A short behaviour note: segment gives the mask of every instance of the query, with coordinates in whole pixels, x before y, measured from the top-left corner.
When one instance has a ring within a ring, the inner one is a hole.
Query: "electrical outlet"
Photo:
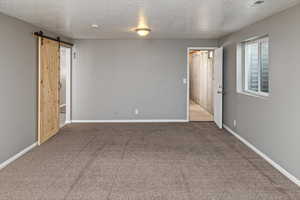
[[[236,120],[233,120],[233,125],[235,129],[237,127],[237,123]]]
[[[134,114],[137,115],[139,114],[139,110],[137,108],[134,110]]]
[[[187,84],[187,79],[185,78],[182,79],[183,84]]]

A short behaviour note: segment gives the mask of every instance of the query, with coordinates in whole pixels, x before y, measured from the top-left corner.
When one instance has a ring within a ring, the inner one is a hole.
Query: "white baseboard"
[[[31,145],[27,147],[18,153],[7,160],[0,164],[0,170],[4,168],[11,163],[17,159],[22,156],[26,153],[32,149],[37,146],[37,142],[36,142]]]
[[[188,122],[188,120],[184,119],[168,119],[158,120],[154,119],[152,120],[72,120],[71,123],[174,123],[181,122],[179,123]]]
[[[280,172],[290,180],[300,187],[300,180],[286,170],[270,158],[265,154],[258,149],[253,145],[246,140],[231,129],[226,125],[224,123],[223,126],[227,131],[233,135],[242,142],[250,148],[255,152],[269,163],[276,169]]]
[[[66,125],[71,123],[71,121],[65,121],[65,123],[60,125],[60,128],[62,128]]]

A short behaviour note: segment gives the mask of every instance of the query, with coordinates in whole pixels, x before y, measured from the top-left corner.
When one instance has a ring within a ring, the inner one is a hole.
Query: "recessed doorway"
[[[190,107],[190,121],[213,121],[213,110],[214,112],[213,105],[213,54],[214,54],[213,50],[191,50],[189,53],[190,61],[189,65],[190,69],[190,97],[189,101]]]
[[[36,32],[33,34],[38,37],[38,109],[37,115],[38,119],[38,144],[40,145],[58,133],[59,129],[70,121],[71,114],[70,110],[71,104],[70,98],[71,72],[71,55],[72,51],[71,49],[73,44],[60,40],[60,38],[54,38],[43,35],[42,31]]]
[[[187,54],[188,62],[188,99],[187,97],[188,104],[187,113],[189,121],[214,121],[221,129],[222,125],[222,99],[223,93],[222,78],[223,48],[188,48],[188,56]]]
[[[60,49],[60,82],[59,86],[60,90],[60,117],[59,115],[60,121],[60,127],[62,127],[66,124],[70,122],[70,79],[71,59],[71,47],[61,46]]]

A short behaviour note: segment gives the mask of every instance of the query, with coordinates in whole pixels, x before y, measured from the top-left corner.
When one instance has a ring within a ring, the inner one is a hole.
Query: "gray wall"
[[[4,15],[0,13],[0,95],[0,163],[1,163],[30,145],[36,141],[37,131],[37,39],[32,36],[32,32],[40,30],[40,29],[19,20]]]
[[[182,79],[187,77],[187,47],[202,47],[217,46],[217,41],[185,40],[148,40],[142,39],[140,40],[76,40],[76,46],[77,58],[73,61],[72,88],[72,120],[120,120],[143,119],[186,119],[186,90],[187,86],[183,84]],[[140,115],[134,115],[134,108],[139,108]]]
[[[0,31],[0,91],[1,95],[0,100],[0,163],[32,144],[36,141],[36,111],[37,97],[36,93],[37,61],[37,48],[36,38],[32,37],[32,32],[37,30],[36,28],[23,22],[0,14],[0,22],[1,26]]]
[[[276,162],[298,178],[300,179],[300,131],[299,127],[300,103],[300,6],[295,7],[243,29],[240,31],[222,39],[221,44],[225,46],[224,59],[224,85],[226,93],[224,97],[224,123],[263,152]],[[236,45],[241,41],[254,36],[264,35],[269,33],[270,43],[270,96],[265,99],[257,98],[236,93]],[[237,128],[233,128],[233,120],[237,119]]]

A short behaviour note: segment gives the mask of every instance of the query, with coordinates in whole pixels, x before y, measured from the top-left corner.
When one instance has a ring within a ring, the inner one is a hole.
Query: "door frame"
[[[189,104],[190,98],[190,72],[189,67],[190,69],[189,65],[190,61],[189,56],[189,52],[192,50],[214,50],[220,48],[218,47],[188,47],[187,50],[187,79],[186,77],[187,83],[187,96],[186,103],[187,101],[186,112],[186,117],[187,115],[186,120],[188,122],[190,122],[190,102]]]
[[[70,61],[69,59],[70,64],[67,66],[66,87],[66,117],[65,124],[60,127],[61,128],[67,124],[70,124],[71,122],[71,81],[72,63],[73,59],[72,58],[73,52],[72,54],[73,49],[72,46],[71,46],[61,43],[60,46],[64,48],[66,48],[70,50]]]

